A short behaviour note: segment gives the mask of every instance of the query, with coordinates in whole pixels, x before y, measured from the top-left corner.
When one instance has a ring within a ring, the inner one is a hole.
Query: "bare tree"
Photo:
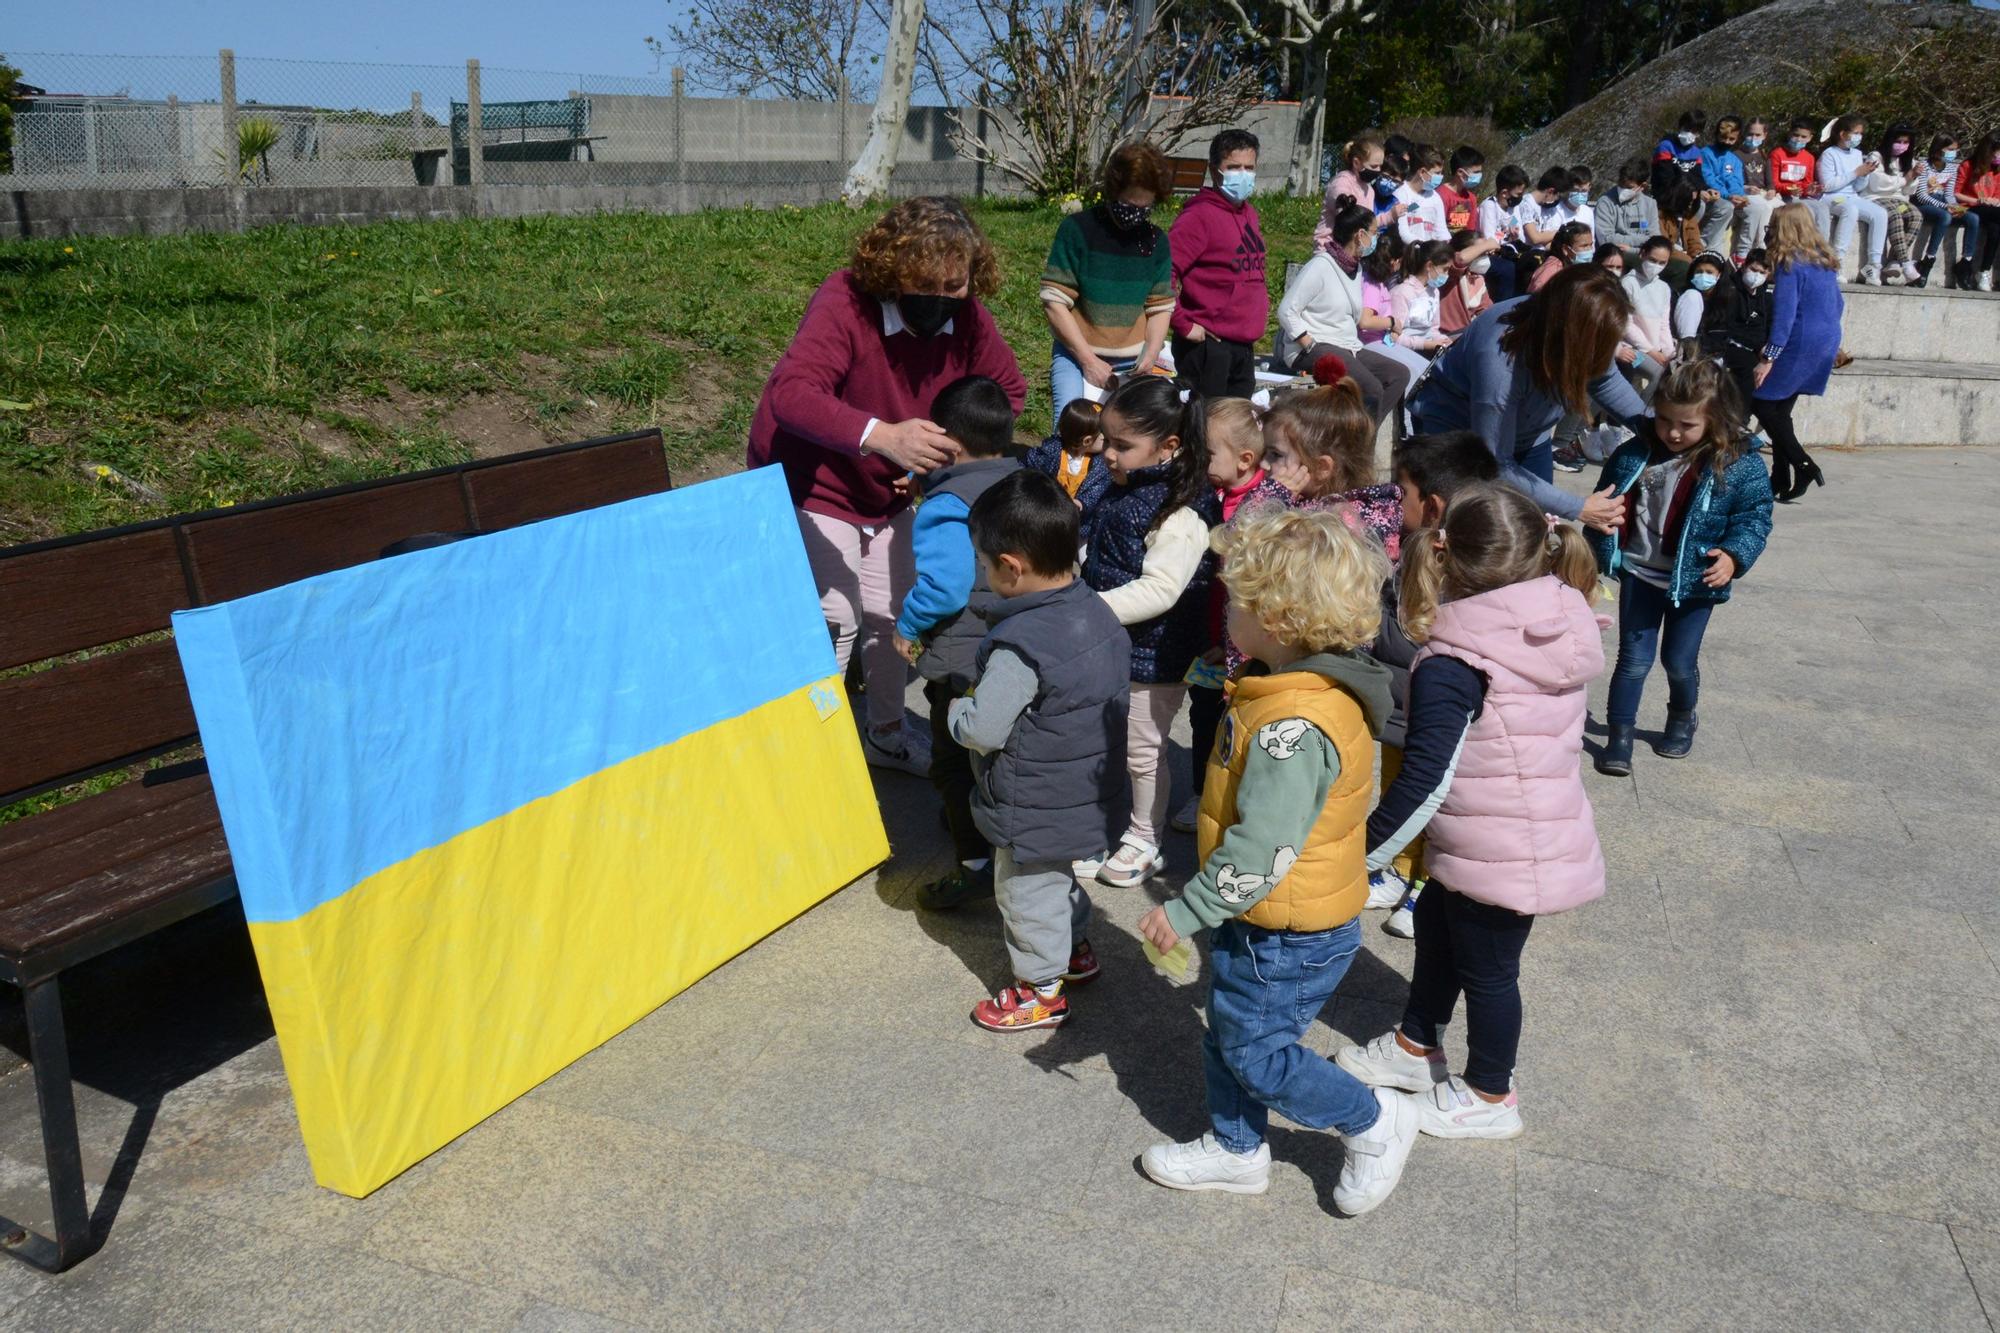
[[[1236,17],[1236,35],[1250,44],[1274,51],[1296,48],[1302,65],[1298,120],[1288,172],[1287,190],[1294,194],[1315,194],[1319,189],[1329,64],[1335,42],[1342,33],[1373,18],[1375,0],[1273,0],[1283,17],[1283,25],[1275,35],[1252,20],[1241,0],[1224,0]]]
[[[932,32],[956,60],[966,86],[962,103],[952,114],[954,140],[962,155],[991,166],[1043,199],[1090,192],[1121,135],[1141,130],[1168,151],[1200,131],[1230,123],[1258,101],[1261,91],[1259,74],[1227,61],[1218,24],[1194,31],[1181,26],[1178,0],[1161,0],[1135,41],[1132,11],[1120,0],[979,0],[945,20],[933,20]]]
[[[916,74],[918,46],[924,28],[925,0],[892,0],[881,70],[881,81],[871,116],[868,136],[842,187],[842,200],[851,208],[858,208],[886,194],[900,149]]]
[[[849,93],[866,96],[873,85],[873,55],[864,55],[878,39],[881,26],[873,7],[864,0],[688,0],[684,19],[668,28],[671,44],[649,36],[644,40],[659,64],[675,53],[697,87],[741,97],[765,93],[798,100],[837,101],[843,96],[843,76]]]

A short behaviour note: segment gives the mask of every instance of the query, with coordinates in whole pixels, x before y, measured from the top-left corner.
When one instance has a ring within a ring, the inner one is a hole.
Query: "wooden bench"
[[[0,755],[0,807],[185,750],[197,743],[196,725],[170,631],[170,614],[376,559],[390,545],[423,533],[498,530],[668,489],[671,483],[661,435],[651,430],[0,550],[0,716],[8,720]],[[21,990],[56,1232],[53,1242],[0,1217],[0,1245],[50,1272],[68,1268],[96,1248],[86,1198],[59,988],[60,972],[235,897],[231,864],[205,766],[191,762],[161,766],[113,788],[0,825],[0,979]]]
[[[1189,195],[1198,191],[1207,183],[1208,171],[1208,160],[1204,157],[1172,157],[1168,159],[1172,172],[1172,191],[1178,195]]]

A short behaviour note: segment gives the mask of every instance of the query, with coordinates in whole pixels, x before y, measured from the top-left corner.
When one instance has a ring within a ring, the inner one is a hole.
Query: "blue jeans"
[[[1212,932],[1208,1030],[1203,1043],[1208,1108],[1216,1139],[1231,1152],[1252,1153],[1264,1140],[1271,1109],[1300,1125],[1352,1134],[1366,1131],[1380,1115],[1374,1091],[1324,1057],[1297,1043],[1334,993],[1360,946],[1359,919],[1332,930],[1306,933],[1264,930],[1228,920]]]
[[[1080,364],[1066,345],[1056,339],[1053,348],[1050,373],[1052,400],[1051,427],[1069,402],[1083,396],[1087,382]],[[1136,363],[1136,358],[1108,360],[1114,371],[1121,374],[1130,370]]]
[[[1634,725],[1645,681],[1658,653],[1669,683],[1668,709],[1672,712],[1688,712],[1696,709],[1699,686],[1698,653],[1714,604],[1707,601],[1690,601],[1673,607],[1667,592],[1628,572],[1621,579],[1619,598],[1619,650],[1607,702],[1607,722],[1616,725]]]
[[[1928,234],[1921,254],[1913,252],[1912,258],[1917,262],[1931,259],[1938,253],[1952,222],[1948,208],[1940,203],[1915,204],[1924,221],[1923,228]]]

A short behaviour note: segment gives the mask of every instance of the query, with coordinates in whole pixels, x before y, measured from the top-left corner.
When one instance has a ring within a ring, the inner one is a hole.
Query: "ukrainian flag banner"
[[[176,636],[306,1145],[319,1183],[355,1197],[368,1193],[886,857],[887,844],[788,495],[775,467],[333,573],[174,617]]]

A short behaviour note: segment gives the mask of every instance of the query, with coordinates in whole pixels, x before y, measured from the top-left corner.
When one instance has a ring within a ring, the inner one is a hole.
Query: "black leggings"
[[[1812,460],[1797,437],[1792,420],[1793,413],[1799,394],[1794,394],[1782,399],[1754,401],[1756,421],[1767,433],[1772,445],[1771,485],[1775,494],[1782,495],[1798,482],[1798,476],[1811,468]]]
[[[973,821],[971,806],[974,778],[970,754],[950,734],[947,719],[948,707],[958,693],[942,682],[927,681],[923,690],[931,712],[932,757],[929,776],[942,801],[956,862],[991,857],[991,849]]]
[[[1465,997],[1468,1056],[1463,1078],[1476,1091],[1500,1097],[1511,1089],[1523,1018],[1518,982],[1520,961],[1534,918],[1463,896],[1433,878],[1420,892],[1414,905],[1415,959],[1401,1032],[1413,1043],[1434,1048],[1442,1045],[1442,1031],[1451,1019],[1461,994]]]
[[[1400,407],[1412,377],[1410,369],[1401,362],[1367,347],[1349,351],[1326,344],[1317,344],[1294,359],[1292,369],[1295,374],[1310,375],[1314,364],[1326,354],[1339,354],[1350,376],[1361,390],[1366,408],[1377,424]]]
[[[2000,206],[1979,204],[1971,207],[1968,211],[1978,217],[1980,229],[1980,245],[1975,262],[1975,274],[1992,269],[2000,255]]]

